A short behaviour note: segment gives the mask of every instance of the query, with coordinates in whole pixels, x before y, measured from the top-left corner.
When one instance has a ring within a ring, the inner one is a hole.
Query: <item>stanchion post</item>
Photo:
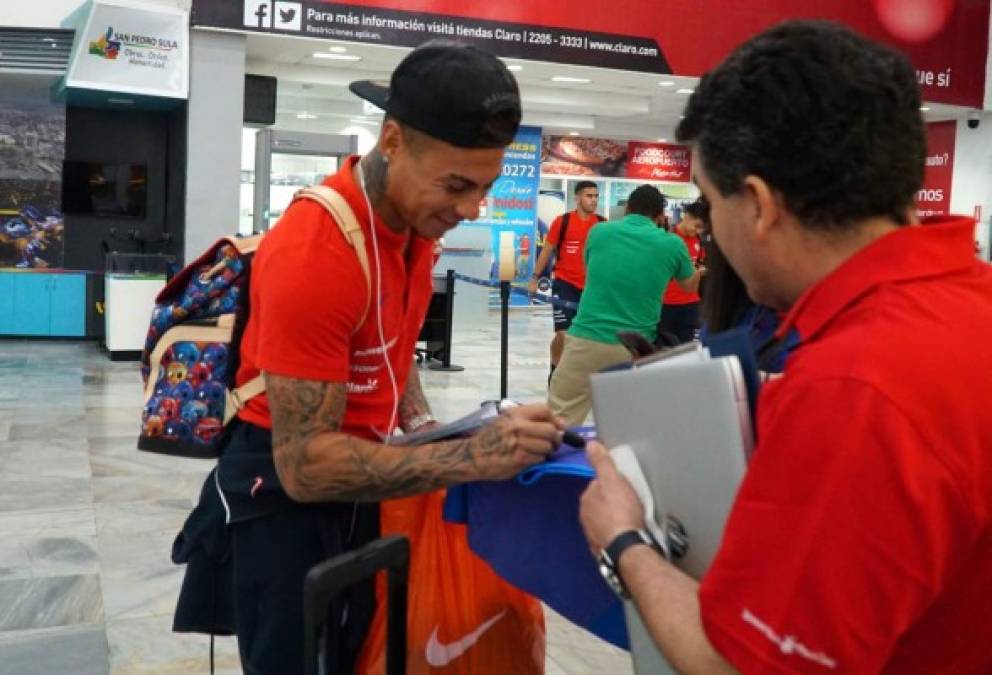
[[[445,290],[445,314],[444,347],[440,363],[429,363],[427,367],[431,370],[451,372],[460,372],[465,370],[462,366],[451,364],[453,317],[455,286],[455,272],[452,268],[446,271]]]
[[[500,396],[501,400],[507,398],[508,392],[508,329],[509,301],[511,293],[511,285],[510,281],[500,281],[500,288],[501,312],[501,365]]]

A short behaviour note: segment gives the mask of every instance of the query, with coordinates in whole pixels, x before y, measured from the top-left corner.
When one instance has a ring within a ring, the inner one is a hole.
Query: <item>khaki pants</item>
[[[631,354],[622,344],[609,344],[576,337],[566,333],[562,357],[551,378],[549,394],[549,405],[554,413],[564,419],[569,426],[582,425],[592,408],[589,379],[590,374],[608,367],[631,361]]]

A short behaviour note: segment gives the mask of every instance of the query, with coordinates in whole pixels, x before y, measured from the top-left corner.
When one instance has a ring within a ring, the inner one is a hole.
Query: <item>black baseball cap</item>
[[[519,91],[516,80],[499,58],[473,45],[444,40],[435,40],[421,45],[406,56],[393,72],[389,84],[367,80],[352,82],[349,88],[353,93],[382,109],[391,117],[432,137],[462,148],[498,148],[507,146],[516,135],[522,114]]]

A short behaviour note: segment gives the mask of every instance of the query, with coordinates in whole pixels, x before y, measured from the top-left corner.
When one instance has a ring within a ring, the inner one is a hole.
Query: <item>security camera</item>
[[[974,110],[968,113],[967,122],[968,128],[972,129],[976,129],[980,126],[981,120],[981,116],[980,111]]]

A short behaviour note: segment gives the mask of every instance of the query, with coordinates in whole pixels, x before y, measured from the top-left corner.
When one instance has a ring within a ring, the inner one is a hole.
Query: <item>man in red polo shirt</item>
[[[973,256],[973,220],[960,217],[918,222],[914,198],[922,180],[926,144],[915,72],[904,56],[831,23],[790,21],[751,39],[700,81],[676,134],[693,147],[697,183],[710,204],[714,238],[755,301],[787,312],[776,338],[795,332],[799,341],[787,358],[784,376],[765,386],[758,402],[757,446],[727,524],[720,552],[698,585],[630,531],[643,527],[640,504],[601,445],[590,450],[598,476],[582,499],[581,519],[594,553],[609,549],[607,570],[629,590],[656,644],[679,673],[992,673],[992,622],[988,621],[992,583],[992,426],[987,408],[992,397],[992,268]]]
[[[536,293],[538,281],[544,273],[553,253],[557,256],[552,279],[552,298],[570,304],[553,306],[553,317],[555,334],[550,347],[550,369],[552,374],[560,361],[564,345],[565,335],[576,315],[579,301],[585,285],[586,273],[584,257],[585,243],[590,229],[604,219],[596,213],[599,197],[599,187],[592,181],[584,180],[577,183],[574,190],[576,201],[575,210],[557,217],[552,223],[540,255],[535,265],[530,283],[530,293]]]
[[[426,493],[458,482],[510,478],[551,451],[561,427],[544,404],[516,408],[472,438],[411,447],[384,442],[397,426],[407,432],[435,423],[413,364],[414,346],[432,294],[431,273],[435,240],[462,221],[478,218],[480,202],[500,173],[504,149],[515,137],[521,114],[517,84],[499,59],[475,47],[446,42],[426,44],[410,53],[394,71],[389,87],[371,82],[352,83],[352,91],[387,111],[376,148],[363,158],[351,157],[324,183],[340,192],[361,225],[371,271],[369,288],[355,251],[321,205],[298,200],[262,242],[252,264],[250,316],[243,338],[238,384],[264,373],[267,391],[243,408],[216,470],[230,524],[236,603],[235,620],[243,669],[252,675],[303,672],[303,579],[309,568],[332,555],[358,547],[378,536],[378,500]],[[326,639],[328,672],[351,672],[374,608],[371,582],[359,585],[331,606]]]
[[[700,322],[700,297],[698,289],[692,292],[685,291],[674,279],[669,285],[663,297],[661,319],[658,325],[659,335],[663,332],[675,337],[680,344],[694,340]],[[708,206],[705,201],[699,200],[686,206],[681,219],[674,229],[674,234],[678,235],[685,244],[692,262],[697,269],[703,266],[704,250],[700,234],[708,219]]]

